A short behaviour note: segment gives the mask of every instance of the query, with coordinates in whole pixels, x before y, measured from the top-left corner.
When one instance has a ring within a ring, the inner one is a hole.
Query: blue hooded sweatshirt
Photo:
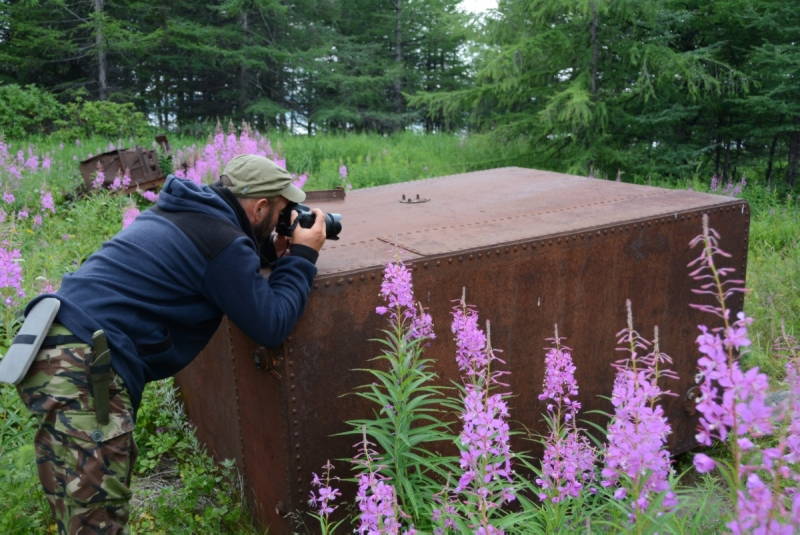
[[[225,314],[250,337],[260,344],[272,347],[280,345],[289,334],[303,311],[316,271],[316,250],[300,245],[293,246],[288,254],[276,261],[268,278],[260,274],[261,261],[249,222],[235,198],[223,188],[196,185],[190,181],[169,177],[159,195],[157,207],[146,211],[89,257],[76,272],[66,275],[59,290],[53,296],[62,301],[57,320],[84,342],[91,343],[92,333],[99,328],[105,331],[112,354],[112,367],[121,376],[130,392],[134,407],[138,408],[145,383],[173,375],[187,365],[206,345]],[[27,308],[43,297],[39,296]]]

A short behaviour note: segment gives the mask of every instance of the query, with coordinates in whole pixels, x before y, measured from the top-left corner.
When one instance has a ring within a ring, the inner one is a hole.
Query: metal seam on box
[[[678,212],[669,216],[665,215],[639,221],[632,221],[626,224],[612,226],[612,224],[584,230],[574,233],[570,236],[557,236],[527,239],[531,241],[518,241],[501,245],[500,247],[521,247],[525,249],[529,244],[532,249],[538,246],[547,247],[561,243],[555,240],[567,237],[574,237],[574,239],[590,239],[594,236],[600,236],[635,228],[643,228],[648,224],[653,224],[659,222],[672,223],[690,218],[701,218],[703,213],[716,213],[735,210],[747,205],[741,201],[736,203],[704,209],[700,208],[685,212]],[[382,269],[382,265],[364,264],[351,271],[337,274],[339,276],[335,283],[338,286],[342,285],[345,277],[357,275],[359,270],[370,271],[377,269]],[[411,266],[420,261],[435,261],[445,259],[450,263],[454,257],[460,262],[464,261],[465,253],[460,254],[446,254],[439,256],[428,256],[423,260],[413,259],[405,262]],[[498,246],[474,250],[466,254],[468,260],[472,260],[476,254],[495,250]],[[324,280],[324,287],[330,287],[330,280]],[[424,256],[421,252],[410,251]],[[372,278],[376,278],[373,273]]]
[[[290,438],[289,451],[289,458],[295,458],[293,463],[298,487],[297,491],[299,495],[301,493],[299,484],[302,483],[302,457],[300,453],[302,450],[302,443],[299,434],[300,423],[297,417],[298,409],[296,393],[296,378],[293,355],[294,351],[290,346],[293,338],[289,337],[283,347],[287,369],[286,374],[289,379],[288,397],[289,417],[289,434]]]
[[[236,428],[238,431],[238,452],[242,462],[242,472],[247,473],[246,465],[247,461],[244,449],[244,439],[241,427],[241,416],[240,414],[241,406],[239,402],[239,388],[236,371],[236,353],[234,350],[233,338],[230,327],[230,320],[226,320],[224,326],[228,342],[227,346],[230,352],[229,356],[231,365],[233,387],[235,406]]]

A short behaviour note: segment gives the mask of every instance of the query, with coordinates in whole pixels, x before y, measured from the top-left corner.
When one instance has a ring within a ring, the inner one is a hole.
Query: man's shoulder
[[[207,213],[192,211],[170,211],[154,206],[150,211],[155,215],[170,221],[174,225],[190,239],[207,260],[213,259],[224,249],[237,238],[246,237],[251,242],[248,236],[239,226],[235,225],[222,215],[212,215]]]

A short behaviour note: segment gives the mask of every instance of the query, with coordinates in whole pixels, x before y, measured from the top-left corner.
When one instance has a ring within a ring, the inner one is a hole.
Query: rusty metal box
[[[741,277],[745,273],[749,217],[748,204],[740,199],[684,190],[671,190],[520,168],[503,168],[351,191],[345,199],[315,203],[325,211],[343,213],[344,228],[340,242],[327,242],[318,261],[319,271],[306,312],[285,345],[275,350],[261,348],[226,320],[202,354],[177,377],[189,415],[200,436],[217,458],[234,458],[243,474],[256,518],[274,533],[289,533],[290,525],[284,514],[304,508],[311,474],[327,460],[350,456],[353,439],[330,436],[345,429],[343,420],[369,416],[371,409],[354,396],[339,397],[369,380],[364,372],[353,372],[379,351],[373,341],[386,321],[375,314],[384,263],[401,260],[412,266],[416,297],[431,310],[438,335],[426,354],[435,358],[443,382],[458,378],[448,320],[450,307],[466,287],[468,301],[478,306],[482,317],[491,320],[493,346],[502,349],[510,373],[512,427],[541,428],[542,403],[537,400],[544,374],[544,348],[556,322],[574,353],[583,408],[608,410],[610,406],[598,396],[610,394],[614,373],[609,363],[621,357],[615,350],[615,334],[626,325],[625,300],[631,298],[637,330],[650,336],[654,325],[660,326],[661,349],[673,357],[680,379],[669,385],[678,396],[665,401],[673,431],[670,447],[677,452],[692,448],[695,423],[686,395],[696,371],[696,324],[714,320],[688,307],[693,298],[687,265],[698,253],[687,245],[701,230],[701,214],[708,214]],[[513,444],[519,450],[531,449],[529,441]],[[733,309],[741,309],[741,298],[731,303]]]

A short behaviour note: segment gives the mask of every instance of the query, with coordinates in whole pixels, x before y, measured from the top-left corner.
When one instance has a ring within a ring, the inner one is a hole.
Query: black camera
[[[280,235],[291,236],[296,226],[298,225],[304,228],[311,228],[315,222],[316,216],[309,206],[303,204],[290,202],[286,207],[279,215],[275,231]],[[326,238],[332,240],[339,240],[338,236],[342,229],[341,218],[341,214],[333,213],[324,213],[325,219]],[[291,216],[292,212],[297,212],[297,216],[293,225],[291,222]]]

